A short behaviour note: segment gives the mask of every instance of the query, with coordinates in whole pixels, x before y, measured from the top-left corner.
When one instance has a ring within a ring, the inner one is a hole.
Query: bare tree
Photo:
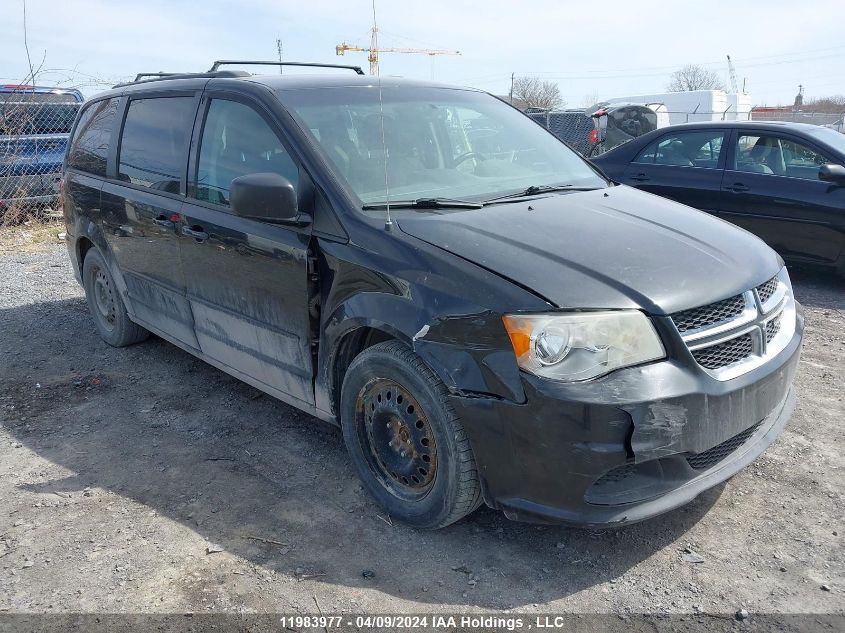
[[[582,107],[588,108],[597,104],[600,100],[600,96],[598,91],[593,91],[584,95],[582,102]]]
[[[828,97],[822,97],[814,99],[804,103],[803,110],[812,112],[835,113],[840,113],[845,112],[845,96],[841,95],[833,95]]]
[[[536,108],[551,109],[563,106],[566,103],[561,96],[559,87],[555,82],[542,81],[536,77],[518,77],[513,80],[512,102],[516,105],[525,108],[531,107]]]
[[[700,65],[689,64],[671,74],[667,90],[671,92],[679,92],[701,90],[725,90],[726,88],[724,83],[716,72],[708,70]]]

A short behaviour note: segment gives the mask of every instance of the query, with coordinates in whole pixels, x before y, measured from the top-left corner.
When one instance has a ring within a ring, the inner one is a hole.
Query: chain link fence
[[[828,127],[841,133],[845,133],[845,112],[834,113],[811,112],[776,110],[752,111],[752,120],[757,121],[778,121],[802,123],[806,123]]]
[[[591,132],[597,127],[593,120],[586,111],[571,110],[569,111],[529,111],[528,116],[548,129],[556,136],[567,143],[574,149],[585,156],[590,155],[597,141],[597,133]]]
[[[59,190],[62,165],[70,131],[83,97],[78,91],[43,89],[26,86],[0,85],[0,224],[15,224],[28,219],[45,219],[59,215]]]

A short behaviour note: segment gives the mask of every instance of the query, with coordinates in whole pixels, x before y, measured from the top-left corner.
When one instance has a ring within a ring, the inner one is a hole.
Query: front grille
[[[789,329],[790,335],[794,323],[785,321],[784,315],[792,316],[792,300],[787,285],[777,276],[740,294],[703,306],[677,312],[669,315],[696,363],[717,380],[730,380],[765,363],[767,359],[783,349],[789,338],[783,334]]]
[[[765,304],[772,296],[776,292],[778,285],[778,280],[776,276],[770,280],[756,288],[761,304]]]
[[[767,323],[765,327],[766,341],[768,344],[776,336],[780,329],[781,325],[782,318],[782,314],[778,314],[778,315]]]
[[[705,470],[715,465],[741,446],[752,436],[759,426],[760,422],[716,446],[700,453],[686,456],[686,461],[694,470]]]
[[[736,338],[708,347],[693,351],[692,353],[696,361],[705,368],[713,370],[718,369],[742,360],[752,354],[753,346],[751,334],[746,334]]]
[[[710,326],[732,319],[742,314],[745,307],[745,300],[741,294],[733,297],[707,305],[675,313],[671,317],[677,328],[681,333],[698,328]]]

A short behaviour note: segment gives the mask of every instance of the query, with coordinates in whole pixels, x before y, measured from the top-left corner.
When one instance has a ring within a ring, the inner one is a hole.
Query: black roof
[[[682,129],[705,128],[742,128],[749,129],[774,130],[787,128],[810,131],[819,129],[819,126],[814,124],[780,121],[738,121],[703,121],[678,124],[660,128],[656,131],[663,132],[670,129]]]
[[[294,90],[312,88],[331,87],[335,88],[344,87],[373,87],[379,85],[379,78],[372,76],[364,76],[341,74],[317,74],[313,75],[253,75],[244,79],[263,84],[274,90]],[[476,90],[471,88],[466,88],[447,84],[388,76],[380,78],[380,84],[383,88],[398,87],[425,87],[432,88]]]
[[[120,84],[109,90],[96,95],[91,99],[97,99],[132,93],[171,90],[180,88],[190,90],[199,88],[214,80],[242,81],[263,85],[272,90],[295,90],[321,88],[337,88],[374,87],[379,85],[379,78],[347,72],[304,74],[276,74],[256,75],[240,71],[225,70],[213,72],[165,75],[158,77]],[[482,92],[476,89],[427,81],[423,81],[391,76],[380,77],[380,83],[383,88],[401,87],[410,88],[414,87],[477,91]]]

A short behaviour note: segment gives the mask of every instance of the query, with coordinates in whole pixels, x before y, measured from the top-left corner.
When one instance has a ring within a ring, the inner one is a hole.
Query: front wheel
[[[341,422],[344,438],[353,466],[368,491],[392,517],[418,528],[435,529],[451,524],[476,509],[481,503],[480,487],[474,456],[462,425],[448,402],[448,392],[440,380],[413,351],[397,341],[388,341],[366,349],[351,364],[344,379],[341,397]]]

